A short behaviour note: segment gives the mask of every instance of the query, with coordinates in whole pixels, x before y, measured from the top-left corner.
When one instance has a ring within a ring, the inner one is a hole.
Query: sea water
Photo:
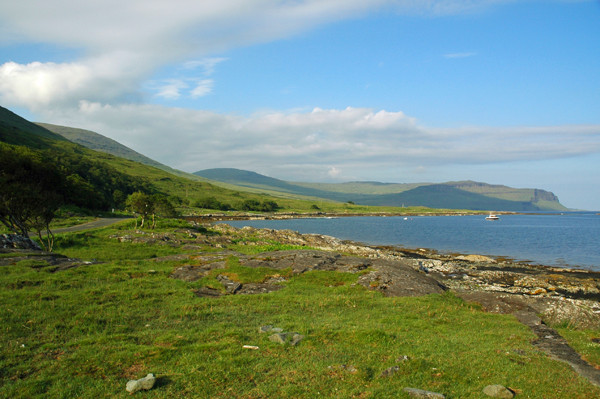
[[[463,216],[363,217],[317,218],[274,220],[231,221],[226,223],[236,227],[251,226],[256,228],[289,229],[303,233],[313,233],[333,236],[345,240],[350,240],[372,245],[389,245],[407,248],[426,248],[445,253],[477,254],[509,258],[519,261],[526,261],[536,264],[573,268],[581,268],[600,271],[600,215],[590,212],[566,212],[561,214],[526,214],[500,215],[500,220],[492,221],[485,220],[485,215]]]

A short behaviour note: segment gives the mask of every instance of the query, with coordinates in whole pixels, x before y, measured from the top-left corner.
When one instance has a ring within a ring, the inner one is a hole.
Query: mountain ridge
[[[212,168],[193,173],[211,180],[259,190],[270,190],[308,196],[314,196],[342,202],[351,202],[362,205],[387,206],[425,206],[435,208],[510,211],[563,211],[567,210],[553,193],[539,189],[522,189],[467,180],[442,183],[385,183],[373,181],[363,182],[329,183],[314,183],[290,182],[262,175],[255,172],[231,168]]]

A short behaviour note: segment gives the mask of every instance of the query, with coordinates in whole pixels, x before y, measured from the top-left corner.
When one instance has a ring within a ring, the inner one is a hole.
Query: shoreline
[[[189,221],[199,223],[225,223],[229,221],[244,221],[310,219],[332,219],[352,217],[414,217],[437,216],[467,216],[486,215],[490,213],[486,211],[461,212],[463,211],[449,212],[439,212],[425,213],[421,212],[393,213],[382,212],[353,214],[343,213],[328,213],[320,212],[307,214],[303,213],[259,214],[247,213],[231,215],[222,213],[183,217]],[[543,267],[564,270],[569,270],[589,272],[599,272],[593,268],[600,265],[558,262],[552,263],[546,263],[529,258],[507,255],[503,253],[490,254],[485,252],[465,252],[457,251],[452,248],[445,249],[423,246],[410,246],[406,247],[401,244],[381,244],[365,242],[356,242],[361,245],[366,246],[388,248],[394,248],[399,251],[415,253],[420,252],[426,252],[431,257],[452,257],[474,254],[484,255],[499,262],[507,262],[533,268]],[[563,212],[542,213],[532,212],[524,212],[504,211],[494,213],[500,215],[544,215],[553,216],[564,214]]]
[[[405,248],[397,246],[383,245],[372,245],[320,234],[303,234],[296,231],[249,227],[237,228],[225,223],[213,224],[212,228],[227,235],[242,236],[256,236],[260,239],[269,239],[285,244],[304,246],[319,249],[342,252],[369,258],[379,258],[392,260],[399,259],[409,259],[414,261],[416,268],[425,268],[432,272],[436,272],[444,276],[453,278],[460,274],[480,274],[489,275],[485,285],[490,285],[489,277],[496,275],[493,280],[507,280],[506,275],[511,273],[520,275],[541,276],[555,276],[544,282],[538,281],[538,286],[527,291],[527,284],[520,284],[525,289],[520,292],[538,292],[534,295],[549,294],[558,291],[570,292],[569,297],[592,297],[600,302],[600,271],[576,268],[566,268],[520,261],[505,257],[495,257],[477,254],[443,253],[431,249],[421,248]],[[567,280],[572,278],[594,281],[593,287],[585,284],[572,284],[568,289],[560,288],[559,276]],[[506,281],[496,288],[502,291],[506,291],[506,287],[511,285]],[[555,280],[559,287],[553,285],[551,280]]]
[[[351,217],[392,217],[415,216],[458,216],[481,215],[486,215],[490,213],[489,211],[465,211],[464,210],[454,212],[450,211],[430,212],[361,212],[357,213],[335,212],[325,212],[303,213],[298,212],[278,213],[242,213],[236,214],[214,213],[199,215],[191,215],[183,216],[182,218],[189,221],[204,223],[220,221],[255,220],[277,220],[324,218],[323,219]],[[498,215],[505,215],[522,214],[518,212],[508,211],[494,212]]]

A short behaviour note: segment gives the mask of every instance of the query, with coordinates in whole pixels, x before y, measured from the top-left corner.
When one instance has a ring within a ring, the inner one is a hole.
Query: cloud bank
[[[417,169],[442,168],[446,165],[481,165],[566,158],[600,153],[600,126],[508,127],[468,127],[445,129],[420,126],[417,121],[401,112],[379,111],[365,108],[327,109],[315,109],[303,112],[286,112],[276,111],[259,113],[246,117],[203,111],[151,105],[126,104],[114,106],[83,102],[75,115],[49,115],[54,122],[93,130],[116,140],[167,165],[190,172],[212,167],[233,167],[258,171],[272,176],[298,181],[366,179],[374,175],[397,176],[393,181],[402,181]]]

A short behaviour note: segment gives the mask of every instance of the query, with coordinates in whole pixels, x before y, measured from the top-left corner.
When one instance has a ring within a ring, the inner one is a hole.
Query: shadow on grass
[[[157,377],[153,388],[155,389],[157,388],[164,387],[172,383],[172,381],[170,377],[166,376],[161,376]]]

